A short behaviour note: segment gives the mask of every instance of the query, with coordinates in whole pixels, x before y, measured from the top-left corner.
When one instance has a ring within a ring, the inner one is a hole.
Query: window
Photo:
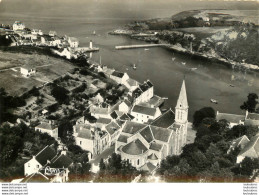
[[[39,165],[36,165],[37,168],[39,168]]]
[[[28,167],[30,167],[30,164],[28,162]]]
[[[139,161],[140,163],[139,158],[137,161],[137,165],[139,165]]]
[[[82,145],[82,141],[80,141],[80,145]]]

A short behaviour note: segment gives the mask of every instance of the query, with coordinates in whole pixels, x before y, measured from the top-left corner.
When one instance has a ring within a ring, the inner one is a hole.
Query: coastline
[[[242,63],[236,62],[232,60],[229,60],[215,56],[209,56],[204,53],[197,52],[193,51],[190,51],[182,47],[180,47],[176,45],[172,45],[160,40],[161,39],[155,38],[159,41],[154,42],[153,40],[145,40],[145,37],[147,36],[136,36],[134,32],[135,31],[128,31],[128,30],[121,32],[117,32],[121,30],[114,30],[113,32],[109,32],[110,35],[121,36],[126,36],[130,38],[148,43],[159,44],[168,44],[160,47],[167,49],[167,50],[186,55],[190,55],[195,59],[200,59],[205,60],[210,62],[214,62],[223,64],[228,67],[233,69],[233,68],[237,67],[239,68],[248,69],[257,72],[259,72],[259,66],[252,64]],[[155,36],[150,36],[153,37]]]

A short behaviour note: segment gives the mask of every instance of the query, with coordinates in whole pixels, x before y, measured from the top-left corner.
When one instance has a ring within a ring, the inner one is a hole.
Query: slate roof
[[[122,78],[124,75],[124,73],[116,71],[114,71],[111,75],[115,76],[116,77]]]
[[[240,151],[239,155],[243,155],[254,158],[258,158],[259,156],[259,136],[253,136],[255,137],[251,138],[250,142]]]
[[[153,153],[147,157],[149,158],[147,159],[154,160],[158,160],[158,157]]]
[[[42,129],[53,130],[58,127],[54,125],[46,122],[42,122],[42,123],[35,127],[36,128]]]
[[[117,113],[114,111],[110,114],[113,119],[117,119],[118,117]]]
[[[67,168],[73,163],[72,159],[67,156],[63,154],[60,155],[52,160],[50,166],[52,168]]]
[[[119,142],[122,142],[127,143],[127,138],[129,137],[121,134],[118,139]]]
[[[110,135],[113,135],[116,131],[120,129],[120,126],[114,122],[112,120],[112,122],[107,125],[106,124],[106,129]]]
[[[174,112],[170,109],[164,113],[159,117],[152,122],[151,121],[151,125],[159,127],[166,128],[170,127],[174,122],[175,116]]]
[[[137,88],[132,92],[132,96],[135,98],[139,97],[143,92],[142,91],[139,87]]]
[[[152,150],[159,151],[162,149],[163,145],[160,144],[155,142],[152,142],[150,146],[151,151]]]
[[[137,81],[130,78],[127,80],[127,83],[131,86],[137,86],[138,84],[138,82]]]
[[[246,135],[243,136],[238,138],[232,141],[231,146],[231,148],[235,148],[239,146],[240,146],[242,150],[244,148],[246,144],[248,144],[250,140],[248,139]]]
[[[85,130],[89,130],[91,127],[91,125],[82,123],[83,124],[78,124],[74,126],[76,132],[79,132]]]
[[[165,142],[168,142],[169,138],[171,134],[171,130],[163,128],[152,126],[149,127],[151,128],[154,138],[154,139]]]
[[[90,140],[93,140],[92,133],[90,129],[87,129],[83,130],[79,131],[79,132],[77,137]]]
[[[126,121],[124,120],[130,120],[134,119],[134,116],[133,116],[129,114],[123,114],[120,118],[120,120]]]
[[[105,124],[109,124],[111,121],[111,119],[103,118],[98,118],[96,122],[98,123]]]
[[[153,85],[149,80],[145,83],[147,83],[149,87],[153,87]]]
[[[147,171],[151,173],[156,169],[156,165],[155,167],[152,163],[148,162],[149,163],[145,163],[140,169],[144,171]]]
[[[122,132],[128,133],[130,134],[134,134],[136,133],[143,128],[147,126],[143,124],[130,121],[126,121],[126,123],[124,127],[123,128]]]
[[[124,102],[128,107],[131,107],[131,105],[130,101],[126,100],[125,99],[122,103]]]
[[[145,127],[143,130],[140,131],[141,136],[149,143],[153,141],[153,139],[154,139],[151,131],[150,126]]]
[[[47,163],[48,159],[50,162],[56,155],[56,151],[49,146],[46,146],[45,148],[38,153],[35,157],[38,162],[43,166]]]
[[[147,151],[148,150],[142,142],[138,139],[135,140],[122,147],[122,151],[127,154],[132,155],[139,155]]]
[[[247,118],[248,119],[255,120],[259,120],[259,114],[253,113],[248,113]]]
[[[25,177],[26,178],[22,179],[21,183],[42,183],[49,182],[49,179],[41,173],[39,172],[35,172],[37,173],[34,173]]]
[[[156,109],[155,108],[151,108],[138,105],[135,105],[132,110],[132,112],[140,113],[143,114],[151,116],[154,116],[156,112]]]
[[[243,115],[230,114],[226,113],[218,113],[216,117],[217,122],[218,121],[224,119],[231,123],[239,123],[240,120],[243,121],[245,120],[245,116]]]
[[[144,92],[148,90],[150,88],[148,84],[144,82],[143,84],[139,85],[140,89]]]

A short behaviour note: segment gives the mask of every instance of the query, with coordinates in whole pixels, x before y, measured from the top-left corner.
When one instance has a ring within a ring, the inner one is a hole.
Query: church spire
[[[179,99],[178,97],[176,108],[181,109],[188,109],[189,106],[188,105],[186,90],[185,81],[184,79],[181,87],[181,90],[179,95]]]

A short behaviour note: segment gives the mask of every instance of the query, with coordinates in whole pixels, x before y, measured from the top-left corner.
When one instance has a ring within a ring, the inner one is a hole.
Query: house
[[[153,172],[163,159],[164,159],[169,155],[180,155],[182,148],[186,143],[187,136],[188,114],[188,105],[185,85],[185,81],[183,81],[180,93],[175,109],[175,113],[170,109],[162,115],[155,120],[154,120],[149,124],[145,124],[139,123],[132,121],[127,121],[122,127],[121,133],[117,140],[115,144],[115,152],[121,155],[122,160],[129,160],[132,166],[136,167],[138,170],[142,170],[146,171]]]
[[[103,103],[104,102],[104,98],[99,94],[101,93],[97,93],[96,96],[93,97],[94,101],[96,101],[98,103]]]
[[[229,127],[231,128],[236,125],[239,125],[244,124],[245,118],[245,116],[244,115],[240,115],[225,113],[219,113],[217,110],[216,116],[216,120],[219,121],[223,119],[227,120],[229,123]]]
[[[230,128],[231,128],[236,125],[248,125],[255,126],[259,128],[259,114],[255,113],[249,113],[247,110],[245,115],[240,115],[225,113],[219,113],[217,110],[216,119],[218,121],[224,119],[228,121],[229,123]]]
[[[98,118],[95,125],[97,125],[95,126],[101,129],[103,128],[103,126],[107,125],[113,120],[106,118],[100,118],[102,117]]]
[[[69,42],[70,47],[75,48],[77,48],[79,46],[79,42],[77,38],[73,37],[69,37],[68,40],[68,44]]]
[[[149,101],[154,95],[154,93],[153,84],[148,80],[142,84],[132,92],[132,95],[134,104],[138,104],[140,103]]]
[[[71,59],[72,57],[73,56],[68,48],[62,48],[58,50],[53,50],[53,52],[60,56],[66,57],[66,59]]]
[[[259,157],[259,135],[257,135],[251,138],[251,139],[244,147],[240,152],[237,157],[237,163],[243,162],[242,161],[245,157],[256,158],[258,159]]]
[[[24,175],[27,176],[29,175],[37,172],[49,162],[56,156],[56,153],[54,149],[49,146],[46,146],[46,147],[39,152],[39,153],[32,157],[32,159],[25,163],[24,166]]]
[[[42,123],[35,127],[36,132],[37,131],[40,131],[42,133],[46,133],[48,134],[56,139],[58,138],[58,128],[54,123],[53,121],[48,121],[50,122],[40,122]]]
[[[124,84],[129,91],[131,92],[135,90],[139,85],[139,81],[138,83],[136,80],[129,78],[128,81],[127,79],[125,83],[124,81]]]
[[[126,113],[128,113],[131,107],[131,104],[127,99],[123,101],[119,104],[119,108],[118,111]]]
[[[50,46],[55,46],[55,47],[61,44],[61,40],[56,36],[52,36],[50,42]]]
[[[21,67],[20,66],[20,71],[22,75],[27,77],[31,76],[31,75],[36,73],[36,68],[34,66],[26,65]]]
[[[43,33],[40,29],[32,29],[31,32],[31,34],[36,35],[41,35],[42,37]]]
[[[80,146],[83,150],[86,150],[90,152],[91,154],[91,158],[96,155],[101,153],[106,149],[109,147],[109,138],[107,132],[96,127],[88,124],[78,124],[73,127],[74,131],[74,134],[76,145]]]
[[[119,71],[114,71],[110,76],[110,78],[119,84],[123,84],[124,85],[129,78],[128,74],[127,73],[117,72]]]
[[[14,26],[12,26],[14,31],[20,30],[24,30],[25,26],[22,22],[18,21],[15,21],[13,25]]]
[[[104,129],[107,133],[109,138],[109,142],[108,140],[109,146],[110,146],[114,144],[115,144],[116,140],[117,140],[121,132],[121,126],[117,125],[119,124],[113,121],[112,121],[104,127]]]
[[[141,123],[146,123],[151,120],[153,120],[160,116],[161,114],[161,112],[159,108],[154,108],[148,107],[137,105],[135,105],[132,109],[130,113],[134,118],[133,121]]]
[[[65,182],[69,180],[68,173],[69,175],[69,168],[73,166],[73,161],[67,156],[65,151],[63,151],[59,154],[57,154],[55,150],[51,147],[47,146],[44,148],[30,160],[24,164],[24,174],[26,177],[20,182],[58,182],[60,183]]]
[[[102,107],[101,105],[93,105],[91,106],[90,107],[90,111],[91,115],[98,119],[99,118],[111,118],[110,113],[111,115],[112,110],[111,110],[110,106],[106,107]]]
[[[49,31],[49,36],[52,36],[53,37],[57,35],[58,34],[54,31]]]
[[[227,152],[228,153],[229,153],[233,150],[238,147],[240,147],[241,151],[250,141],[246,135],[244,135],[232,141],[229,149]]]

